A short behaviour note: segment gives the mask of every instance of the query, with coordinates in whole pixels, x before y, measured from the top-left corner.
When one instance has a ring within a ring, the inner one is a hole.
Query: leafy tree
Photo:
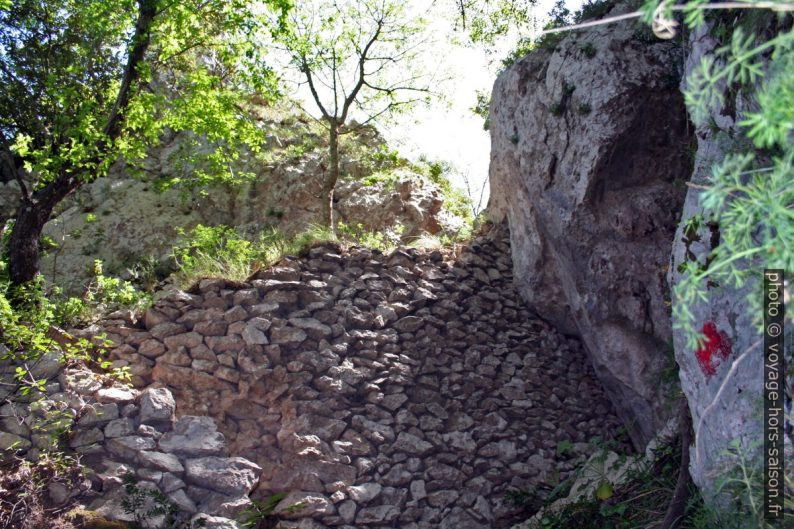
[[[527,37],[529,32],[533,31],[535,21],[533,15],[534,9],[537,5],[537,0],[454,0],[454,9],[457,15],[456,20],[458,27],[468,32],[470,37],[473,42],[492,45],[499,39],[513,30],[517,32],[519,37]]]
[[[290,14],[290,29],[279,40],[289,60],[289,64],[299,75],[301,84],[307,85],[328,134],[330,166],[325,174],[322,189],[322,224],[333,229],[333,211],[334,191],[339,175],[339,136],[354,131],[375,120],[386,117],[429,98],[431,77],[421,72],[419,60],[425,41],[422,36],[424,21],[406,11],[404,2],[396,0],[349,0],[342,2],[330,0],[313,0],[300,3]],[[347,123],[354,112],[359,119],[357,123]]]
[[[4,0],[0,5],[0,144],[0,175],[4,181],[17,180],[22,196],[10,238],[8,275],[16,286],[30,281],[39,273],[39,241],[43,228],[60,203],[83,185],[106,175],[110,166],[121,157],[129,163],[144,156],[147,146],[156,143],[165,131],[192,131],[216,146],[214,162],[235,156],[233,145],[242,141],[255,145],[256,129],[246,121],[239,90],[243,85],[262,92],[272,87],[270,71],[257,69],[258,75],[240,75],[259,53],[246,36],[257,28],[260,10],[247,0]],[[266,7],[285,15],[289,0],[265,0]]]

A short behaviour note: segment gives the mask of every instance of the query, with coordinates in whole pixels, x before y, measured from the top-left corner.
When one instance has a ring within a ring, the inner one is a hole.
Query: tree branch
[[[366,74],[365,69],[366,58],[370,50],[379,37],[384,23],[384,17],[382,16],[376,20],[376,28],[372,36],[361,52],[358,63],[358,72],[359,77],[357,82],[345,101],[343,107],[343,111],[340,120],[343,124],[346,121],[347,115],[360,90],[364,86]]]
[[[120,132],[123,118],[132,96],[132,86],[140,77],[139,67],[144,59],[145,54],[150,44],[150,30],[157,12],[155,0],[138,0],[138,15],[133,36],[131,40],[132,45],[117,98],[111,111],[103,131],[105,135],[112,139],[116,138]]]
[[[322,103],[315,86],[311,70],[307,62],[305,55],[301,54],[300,58],[301,62],[301,68],[306,78],[312,95],[324,118],[331,119],[331,117]]]

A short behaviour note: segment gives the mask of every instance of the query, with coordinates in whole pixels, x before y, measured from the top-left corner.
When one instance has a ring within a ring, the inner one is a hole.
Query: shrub
[[[399,242],[403,231],[403,227],[398,225],[392,233],[385,232],[367,231],[361,223],[350,225],[340,222],[337,226],[337,234],[342,240],[370,248],[385,251],[393,250]]]
[[[296,235],[289,237],[276,228],[270,227],[251,237],[246,238],[231,227],[223,225],[213,226],[206,226],[199,224],[189,232],[183,234],[184,239],[171,250],[178,267],[174,277],[179,285],[187,287],[204,278],[211,277],[222,277],[241,281],[246,279],[259,268],[271,265],[286,255],[302,253],[316,243],[335,239],[327,228],[314,226]]]
[[[592,43],[588,42],[581,47],[581,49],[586,58],[592,58],[596,56],[597,51],[595,47]]]
[[[194,522],[190,522],[190,515],[183,512],[159,490],[139,487],[134,474],[129,473],[124,476],[124,490],[125,494],[121,502],[123,511],[134,518],[131,529],[142,529],[149,526],[152,519],[162,516],[161,529],[194,529],[206,526],[204,518]]]
[[[253,246],[252,242],[241,237],[233,228],[224,225],[216,226],[206,226],[199,224],[187,233],[180,231],[184,238],[172,251],[178,267],[177,278],[183,283],[189,283],[198,278],[220,276],[238,280],[242,280],[249,276],[260,252]]]
[[[51,505],[48,499],[47,491],[49,486],[56,483],[71,491],[79,489],[83,480],[82,469],[75,458],[45,452],[34,462],[26,461],[15,457],[4,460],[0,469],[0,529],[40,529],[46,527],[53,529],[73,529],[73,514],[69,512],[73,502],[58,506]]]

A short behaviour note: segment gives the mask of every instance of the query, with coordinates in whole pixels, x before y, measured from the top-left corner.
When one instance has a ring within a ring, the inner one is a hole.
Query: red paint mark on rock
[[[702,329],[704,340],[700,347],[696,352],[696,355],[702,371],[707,378],[715,374],[717,368],[721,362],[729,357],[732,351],[732,344],[730,339],[725,331],[718,331],[716,325],[712,322],[706,322]]]

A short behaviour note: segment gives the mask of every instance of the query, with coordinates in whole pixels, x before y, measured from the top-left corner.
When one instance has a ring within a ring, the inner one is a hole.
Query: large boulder
[[[678,88],[680,51],[673,43],[643,39],[634,23],[626,21],[570,34],[552,50],[538,49],[503,72],[495,81],[490,112],[492,145],[490,172],[491,198],[488,215],[495,222],[509,221],[515,278],[521,293],[535,311],[565,332],[581,335],[597,373],[638,447],[645,446],[669,413],[660,374],[668,364],[671,335],[668,288],[665,271],[692,164],[689,148],[693,141],[682,96]]]

